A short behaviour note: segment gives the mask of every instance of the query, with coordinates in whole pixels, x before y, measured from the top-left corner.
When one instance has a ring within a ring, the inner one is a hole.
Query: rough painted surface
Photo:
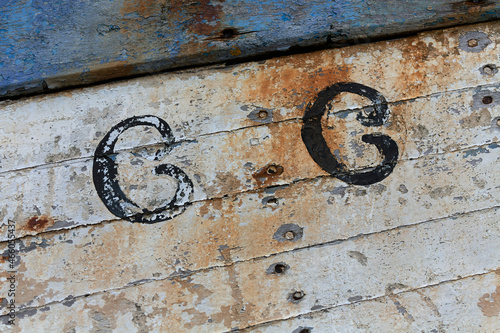
[[[421,34],[416,37],[273,59],[264,62],[162,75],[1,103],[0,114],[8,120],[0,124],[1,155],[0,188],[2,194],[0,264],[6,269],[0,273],[0,325],[7,323],[10,268],[15,270],[18,331],[121,332],[227,332],[236,328],[259,332],[329,332],[333,321],[337,331],[475,331],[499,331],[498,279],[500,236],[500,174],[494,171],[500,160],[500,90],[497,67],[500,24],[490,23]],[[377,138],[387,136],[398,147],[395,163],[384,177],[364,186],[346,182],[345,174],[369,173],[380,166],[385,170],[384,151],[361,139],[370,134]],[[308,122],[317,122],[331,155],[343,166],[332,171],[312,157],[316,152],[325,153],[316,139],[307,147],[304,137]],[[327,93],[341,86],[352,89],[337,96]],[[15,244],[16,259],[9,263],[9,243]]]
[[[338,45],[347,41],[366,42],[373,38],[461,24],[479,22],[499,18],[500,6],[497,1],[475,1],[445,0],[405,1],[393,0],[375,1],[353,0],[346,1],[304,0],[187,1],[143,0],[53,1],[45,2],[34,0],[1,0],[0,8],[0,97],[5,98],[31,93],[38,93],[60,88],[147,73],[178,67],[231,60],[299,47]]]

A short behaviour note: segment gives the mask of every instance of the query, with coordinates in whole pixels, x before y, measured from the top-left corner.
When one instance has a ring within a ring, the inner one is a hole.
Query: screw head
[[[264,110],[260,110],[258,113],[258,117],[261,119],[264,119],[268,117],[268,112]]]
[[[478,40],[476,39],[472,39],[468,40],[468,46],[470,47],[474,47],[478,46]]]
[[[292,294],[292,298],[295,300],[299,300],[303,298],[305,295],[306,294],[302,291],[297,291]]]
[[[288,240],[293,240],[295,237],[295,233],[292,231],[288,231],[284,234],[284,238]]]
[[[273,175],[277,173],[278,171],[278,170],[277,166],[273,165],[272,165],[268,166],[268,167],[266,171],[268,175]]]
[[[494,73],[494,69],[489,65],[487,65],[483,67],[483,70],[484,74],[491,75]]]

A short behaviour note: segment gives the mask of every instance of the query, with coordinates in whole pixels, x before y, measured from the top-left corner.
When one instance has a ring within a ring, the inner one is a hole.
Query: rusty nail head
[[[273,207],[277,207],[279,204],[279,202],[277,198],[273,197],[271,198],[270,198],[264,203],[268,206]]]
[[[494,68],[490,65],[485,65],[483,68],[483,73],[489,75],[495,74],[494,73]]]
[[[492,96],[484,96],[482,100],[483,104],[490,104],[494,101],[493,100]]]
[[[288,231],[284,234],[284,238],[288,240],[293,240],[295,237],[295,233],[292,231]]]
[[[268,112],[264,110],[262,110],[258,112],[258,116],[260,119],[264,119],[268,117]]]
[[[266,171],[268,175],[273,175],[277,173],[278,172],[278,168],[274,165],[270,165],[269,167],[268,165],[267,171]]]
[[[292,298],[295,300],[299,300],[303,298],[305,295],[306,294],[302,291],[297,291],[292,294]]]
[[[468,46],[470,47],[474,47],[478,46],[478,40],[476,39],[470,39],[468,42]]]

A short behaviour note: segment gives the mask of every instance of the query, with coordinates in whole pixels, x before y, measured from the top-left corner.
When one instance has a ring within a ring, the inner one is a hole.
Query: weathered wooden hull
[[[69,87],[156,72],[168,69],[249,58],[277,52],[338,45],[345,43],[359,43],[417,31],[485,21],[500,18],[500,4],[496,1],[476,1],[424,0],[416,1],[382,0],[367,3],[361,0],[338,1],[304,0],[187,1],[183,0],[101,0],[85,1],[79,0],[48,2],[32,0],[3,0],[0,4],[0,99],[51,91]]]
[[[15,222],[17,330],[21,331],[226,332],[237,329],[250,332],[369,332],[435,331],[494,332],[500,330],[500,220],[498,183],[500,96],[497,70],[500,38],[500,23],[494,22],[424,33],[406,38],[271,59],[267,61],[174,72],[2,103],[0,185],[3,201],[0,251],[8,258],[9,221]],[[3,297],[1,312],[4,325],[8,319],[7,297]],[[371,144],[370,139],[385,139],[388,146]],[[0,278],[7,282],[9,261],[4,259],[5,273]],[[330,151],[321,150],[321,136]],[[366,109],[376,100],[375,109]],[[8,284],[0,291],[6,295]]]

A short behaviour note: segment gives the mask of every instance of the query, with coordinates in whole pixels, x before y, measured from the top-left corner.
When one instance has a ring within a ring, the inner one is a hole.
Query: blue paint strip
[[[361,0],[336,1],[326,0],[228,0],[221,2],[198,1],[195,5],[175,5],[174,1],[149,1],[146,6],[144,0],[64,0],[56,1],[34,0],[0,0],[0,98],[5,98],[134,75],[148,73],[184,66],[199,65],[287,49],[292,46],[327,45],[327,42],[339,42],[346,39],[369,38],[430,28],[436,28],[500,18],[500,4],[493,0],[474,5],[471,1],[453,2],[446,0],[427,0],[415,1],[385,0],[368,2]],[[233,28],[238,32],[233,38],[221,39],[221,32],[226,28]],[[230,52],[238,48],[242,53]],[[471,6],[478,6],[472,11]]]

